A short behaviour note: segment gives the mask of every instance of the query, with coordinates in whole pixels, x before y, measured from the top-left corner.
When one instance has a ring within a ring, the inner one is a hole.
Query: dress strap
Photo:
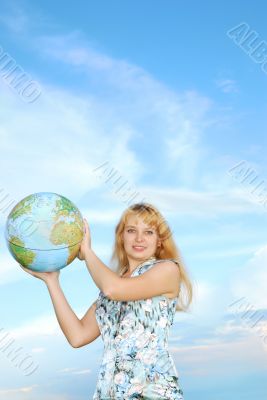
[[[156,262],[168,261],[172,261],[176,263],[178,266],[179,264],[179,263],[176,259],[172,258],[168,258],[166,259],[157,259]]]
[[[176,259],[172,258],[167,258],[165,259],[156,259],[152,260],[152,261],[148,266],[149,268],[152,264],[153,265],[160,262],[168,261],[172,261],[177,264],[178,268],[180,264],[179,263]]]
[[[180,265],[178,261],[176,259],[172,258],[169,258],[171,259],[167,259],[174,262],[179,266]]]

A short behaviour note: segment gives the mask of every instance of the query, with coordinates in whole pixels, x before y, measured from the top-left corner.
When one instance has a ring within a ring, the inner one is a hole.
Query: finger
[[[86,218],[84,218],[84,222],[87,227],[89,228],[89,226],[88,222]]]
[[[85,230],[85,234],[88,234],[86,235],[90,234],[90,230],[89,225],[86,219],[84,217],[84,224]]]
[[[32,276],[33,274],[33,273],[30,269],[26,268],[20,264],[19,264],[22,269],[26,272],[31,274]]]
[[[87,227],[86,226],[86,222],[87,222],[85,218],[84,217],[83,222],[84,234],[86,234]]]

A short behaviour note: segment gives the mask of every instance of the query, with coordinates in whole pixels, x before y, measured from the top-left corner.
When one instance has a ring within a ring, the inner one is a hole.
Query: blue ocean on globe
[[[29,195],[20,201],[11,211],[7,219],[5,234],[8,247],[11,254],[19,263],[25,267],[35,271],[52,271],[60,269],[66,266],[72,262],[78,254],[84,231],[83,218],[78,208],[70,200],[63,196],[55,193],[47,192],[42,192]]]

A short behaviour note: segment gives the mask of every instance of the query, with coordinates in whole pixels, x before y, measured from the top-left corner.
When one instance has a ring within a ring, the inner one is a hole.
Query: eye
[[[146,231],[150,233],[148,234],[153,234],[154,232],[150,230],[151,231]]]
[[[135,229],[131,229],[131,228],[126,231],[128,232],[133,231]]]

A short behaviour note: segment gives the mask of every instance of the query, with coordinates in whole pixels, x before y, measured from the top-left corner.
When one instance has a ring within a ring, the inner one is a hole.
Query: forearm
[[[71,308],[67,301],[61,288],[58,280],[53,281],[46,284],[50,295],[55,312],[58,322],[65,336],[70,344],[75,347],[78,342],[81,335],[82,328],[82,324],[81,322]]]
[[[121,278],[114,272],[103,263],[95,254],[92,249],[88,249],[85,254],[85,259],[86,265],[91,276],[95,283],[102,292],[106,295],[108,295],[111,287],[115,286]]]

